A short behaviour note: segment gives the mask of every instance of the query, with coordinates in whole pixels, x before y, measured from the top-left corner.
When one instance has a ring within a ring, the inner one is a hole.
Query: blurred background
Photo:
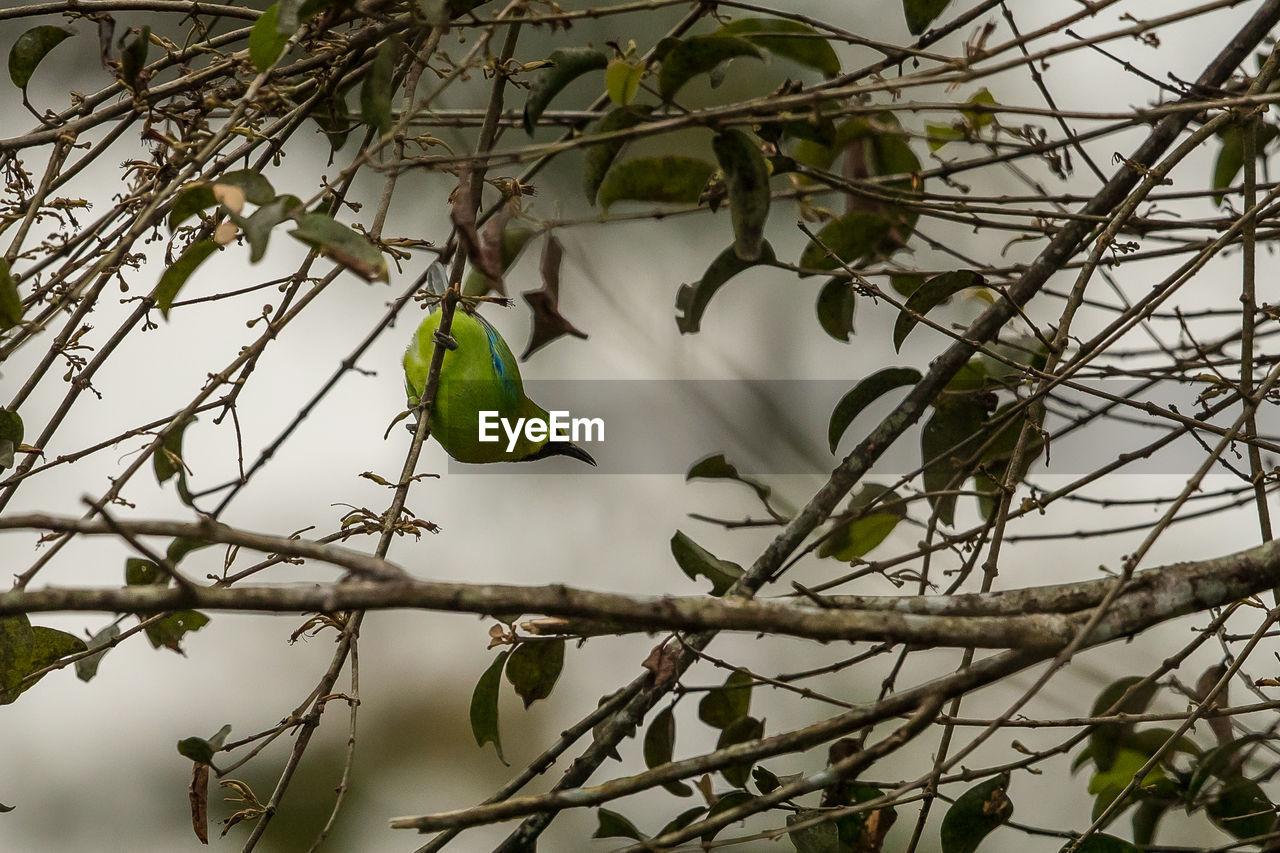
[[[137,638],[108,653],[92,683],[60,670],[0,712],[0,801],[16,808],[0,817],[0,851],[181,851],[201,848],[190,830],[187,793],[191,764],[174,749],[177,740],[232,725],[232,740],[273,725],[305,698],[331,659],[333,631],[288,642],[301,617],[215,613],[178,655]],[[813,303],[822,282],[763,269],[745,272],[717,295],[698,334],[681,336],[674,320],[676,288],[695,279],[731,238],[727,214],[565,227],[561,310],[589,339],[561,338],[521,366],[527,380],[840,380],[849,385],[888,363],[925,366],[945,345],[942,336],[921,327],[897,356],[889,340],[895,308],[860,299],[850,344],[828,338],[815,323]],[[600,638],[570,650],[556,691],[526,711],[504,686],[500,720],[508,769],[489,748],[476,748],[467,719],[471,690],[489,661],[489,620],[431,613],[376,612],[366,618],[359,646],[361,716],[352,785],[327,849],[408,852],[424,840],[386,827],[391,817],[469,806],[485,798],[604,696],[636,675],[655,638]],[[548,584],[637,593],[698,593],[672,560],[668,541],[678,528],[721,557],[748,565],[770,539],[770,529],[730,531],[689,518],[691,511],[736,519],[759,512],[751,493],[727,483],[686,482],[680,470],[625,475],[571,468],[562,477],[515,465],[480,475],[456,466],[431,442],[418,469],[442,475],[415,485],[407,505],[441,532],[395,541],[388,557],[418,577],[452,581]],[[396,479],[411,437],[391,420],[406,407],[399,357],[422,313],[414,305],[403,314],[230,506],[221,520],[258,532],[327,534],[352,507],[383,511],[392,494],[360,473]],[[280,294],[270,288],[245,298],[178,309],[156,328],[132,335],[103,369],[45,454],[52,458],[178,410],[260,330],[246,325]],[[240,399],[240,430],[248,459],[271,441],[357,344],[426,261],[417,258],[382,285],[345,275],[271,345]],[[1156,509],[1070,505],[1016,522],[998,589],[1097,578],[1100,565],[1115,570],[1143,531],[1098,540],[1017,538],[1154,520]],[[1083,654],[1026,708],[1028,717],[1085,714],[1101,687],[1120,676],[1146,673],[1208,620],[1203,614],[1162,627],[1129,644]],[[328,815],[347,737],[347,708],[334,701],[261,850],[304,851]],[[1109,48],[1154,75],[1193,79],[1257,6],[1252,1],[1159,30],[1159,48],[1133,40]],[[1042,73],[1060,108],[1123,112],[1159,99],[1154,87],[1094,54],[1080,51],[1050,60]],[[7,509],[75,515],[145,443],[139,437],[31,479]],[[744,433],[774,435],[810,467],[765,473],[784,503],[800,507],[837,461],[825,448],[826,409],[768,414]],[[1058,772],[1014,779],[1017,823],[1081,830],[1092,807],[1083,776],[1068,778],[1065,757]],[[685,11],[676,7],[576,23],[568,36],[532,30],[516,52],[521,61],[537,60],[558,44],[654,43]],[[80,20],[75,41],[51,54],[31,83],[31,101],[40,108],[65,109],[70,91],[93,92],[108,84],[88,22]],[[1257,543],[1257,525],[1247,510],[1172,527],[1143,565],[1216,555]],[[444,242],[453,177],[414,172],[404,176],[385,232]],[[850,648],[722,635],[708,651],[766,674],[794,671],[847,657]],[[290,274],[303,254],[298,245],[277,239],[263,262],[250,266],[244,249],[221,252],[188,284],[184,299]],[[81,537],[40,574],[38,585],[117,585],[128,550],[110,539]],[[907,38],[898,1],[788,3],[788,7],[871,38],[901,43]],[[236,432],[205,415],[186,432],[185,449],[194,491],[236,476]],[[277,190],[305,197],[346,163],[350,148],[330,167],[325,139],[307,132],[269,174]],[[599,217],[580,197],[580,155],[570,154],[539,175],[530,210],[541,219]],[[931,220],[921,231],[984,264],[1028,262],[1040,244],[1007,244],[1007,235]],[[146,265],[122,272],[130,290],[103,299],[85,343],[108,336],[162,270],[159,239]],[[121,189],[115,165],[147,153],[130,134],[68,191],[104,209]],[[172,490],[141,474],[127,486],[121,518],[192,518]],[[757,687],[751,711],[777,733],[834,712],[792,696]],[[893,654],[808,685],[851,702],[875,699]],[[619,839],[590,841],[594,811],[573,809],[554,821],[542,850],[615,850]],[[1186,471],[1172,463],[1167,473],[1113,475],[1091,493],[1119,497],[1177,491]],[[1080,34],[1103,32],[1189,4],[1128,0],[1078,24]],[[769,92],[795,70],[777,63],[728,74],[718,100]],[[1214,261],[1179,303],[1186,309],[1230,301],[1212,283],[1237,276],[1238,255]],[[965,700],[964,716],[998,715],[1039,674],[1036,669]],[[1012,756],[1013,739],[1031,748],[1056,742],[1062,733],[1027,729],[998,734],[967,763],[978,766]],[[649,833],[687,804],[660,792],[616,805]],[[876,782],[912,778],[929,766],[934,740],[921,738],[877,770]],[[292,741],[286,736],[234,776],[268,795]],[[1041,105],[1025,67],[983,81],[1000,103]],[[713,749],[716,733],[697,723],[689,700],[680,704],[677,758]],[[896,682],[901,688],[955,669],[958,651],[912,655]],[[1227,836],[1175,814],[1162,827],[1161,840],[1184,845],[1226,844]],[[767,233],[780,257],[797,258],[805,242],[787,205],[778,205]],[[62,400],[66,385],[50,377],[22,409],[31,436]],[[678,419],[722,432],[737,422],[697,394],[685,396]],[[1057,19],[1076,4],[1009,0],[1023,33]],[[514,309],[484,312],[518,352],[529,335],[528,307],[518,297]],[[18,574],[41,553],[34,534],[4,533],[0,545],[7,571]],[[985,851],[1057,850],[1062,840],[1003,829],[986,840]],[[42,352],[42,341],[0,366],[0,400],[10,398]],[[991,169],[965,177],[981,195],[1024,194],[1028,188],[1007,170]],[[1213,147],[1196,152],[1172,173],[1176,188],[1203,188],[1212,168]],[[1119,272],[1126,291],[1139,295],[1178,262],[1154,260]],[[34,121],[9,85],[0,86],[6,137],[26,132]],[[109,614],[43,615],[33,621],[82,635],[107,625]],[[1109,173],[1113,153],[1132,151],[1147,128],[1088,144]],[[539,287],[535,245],[507,276],[512,295]],[[329,580],[335,572],[312,564],[274,567],[265,582]],[[848,567],[810,557],[787,576],[806,584],[828,579]],[[441,107],[478,107],[488,84],[478,78],[449,90]],[[1068,181],[1037,173],[1051,192],[1093,193],[1095,179],[1080,167]],[[952,55],[986,21],[1007,38],[1005,21],[995,11],[934,48]],[[449,849],[489,850],[510,827],[470,830]],[[912,550],[924,531],[903,523],[872,556]],[[222,572],[224,549],[211,547],[183,562],[193,576]],[[918,242],[909,262],[928,269],[955,267],[954,260]],[[119,11],[116,27],[177,25],[152,13]],[[1260,254],[1260,301],[1274,301],[1275,261]],[[54,17],[0,22],[0,46],[36,23],[61,23]],[[960,298],[938,316],[964,323],[986,305]],[[630,740],[611,775],[643,769],[638,740]],[[906,806],[884,849],[903,848],[915,814]],[[690,687],[720,684],[725,672],[700,664],[685,680]],[[1042,460],[1030,480],[1048,488],[1070,477]],[[767,763],[778,774],[818,769],[812,756]],[[1062,301],[1044,295],[1031,304],[1037,321],[1055,319]],[[370,209],[382,179],[366,174],[353,195]],[[557,105],[584,105],[596,94],[583,83],[563,93]],[[900,590],[873,575],[848,592],[895,594]],[[1208,646],[1182,670],[1188,680],[1220,656]],[[213,828],[232,811],[215,787],[209,800]],[[846,69],[875,54],[835,43]],[[970,93],[912,90],[921,100],[956,100]],[[1081,339],[1108,319],[1083,315],[1074,330]],[[843,454],[876,417],[868,412],[841,445]],[[442,127],[430,131],[457,148],[470,137]],[[743,850],[789,850],[786,839],[745,844]],[[233,850],[248,832],[242,825],[214,845]],[[456,57],[465,49],[458,30],[441,44]],[[971,501],[961,503],[961,530],[978,519]],[[540,791],[562,772],[563,762],[531,788]],[[887,459],[879,480],[905,469]],[[904,125],[919,132],[924,120],[904,113]],[[679,142],[634,145],[632,155]],[[1181,213],[1211,215],[1207,200]],[[1109,458],[1123,447],[1084,448]],[[918,429],[901,440],[914,453]]]

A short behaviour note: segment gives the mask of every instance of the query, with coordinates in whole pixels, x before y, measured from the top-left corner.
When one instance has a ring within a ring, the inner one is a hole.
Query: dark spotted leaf
[[[909,32],[913,35],[919,35],[924,32],[949,4],[950,0],[903,0],[904,11]]]
[[[144,629],[149,640],[154,648],[166,648],[180,654],[184,654],[180,643],[186,634],[199,630],[210,621],[208,616],[198,611],[190,610],[181,610],[165,614],[161,618]]]
[[[588,146],[586,151],[583,169],[583,190],[590,204],[595,205],[598,191],[613,162],[627,143],[623,140],[611,140]],[[623,130],[644,123],[652,112],[653,107],[648,105],[640,105],[617,108],[611,111],[599,121],[588,135],[599,135]]]
[[[678,530],[671,540],[672,553],[683,572],[692,580],[696,580],[699,575],[705,577],[712,582],[711,594],[717,596],[723,595],[743,573],[742,567],[733,562],[719,559]]]
[[[498,757],[503,764],[507,764],[503,756],[500,739],[498,702],[500,682],[503,668],[509,655],[509,651],[502,651],[495,658],[477,682],[472,695],[469,718],[473,734],[478,746],[482,747],[487,743],[493,743]]]
[[[597,809],[598,825],[591,838],[629,838],[639,841],[644,841],[647,837],[637,829],[629,819],[617,812],[604,808]]]
[[[913,385],[920,381],[922,375],[913,368],[896,367],[883,369],[863,379],[841,398],[834,409],[829,422],[828,437],[830,451],[834,453],[842,436],[855,419],[866,407],[889,391],[908,385]]]
[[[727,179],[730,210],[735,238],[734,248],[739,258],[758,262],[762,253],[764,228],[770,206],[769,169],[758,144],[742,131],[726,130],[716,135],[713,141],[713,149]]]
[[[527,708],[534,702],[549,696],[563,669],[565,644],[563,640],[539,640],[520,643],[510,654],[505,671],[507,678]]]
[[[62,27],[45,25],[34,27],[21,34],[11,47],[8,58],[9,75],[14,85],[25,90],[36,68],[51,50],[67,38],[73,35],[72,30]]]
[[[764,721],[750,716],[743,716],[723,728],[717,742],[716,749],[723,749],[737,744],[758,740],[764,736]],[[723,767],[721,773],[727,782],[737,788],[744,788],[749,779],[753,762],[748,760]]]
[[[523,113],[524,128],[528,134],[532,134],[542,114],[553,98],[571,82],[584,74],[606,68],[609,58],[601,51],[588,47],[558,48],[548,56],[551,65],[540,72],[530,91]]]
[[[893,335],[895,350],[900,350],[902,343],[918,323],[917,316],[923,316],[939,304],[960,291],[972,287],[985,285],[985,278],[976,272],[969,270],[957,270],[932,277],[927,280],[909,296],[895,324]]]
[[[662,61],[658,76],[658,89],[664,99],[669,99],[689,80],[699,74],[708,73],[723,63],[733,58],[747,56],[757,59],[764,59],[759,49],[748,40],[732,36],[720,36],[712,35],[686,38],[671,46]]]
[[[32,626],[24,613],[0,618],[0,705],[10,704],[40,679],[23,682],[25,678],[68,655],[85,651],[87,647],[83,640],[65,632],[42,626]]]
[[[886,239],[892,230],[892,224],[888,218],[879,214],[866,211],[854,211],[832,220],[823,227],[804,249],[799,262],[807,270],[832,270],[844,265],[856,267],[883,251]]]
[[[810,26],[801,22],[776,18],[744,18],[727,23],[713,34],[717,36],[738,36],[775,55],[781,56],[816,70],[829,78],[838,74],[840,70],[839,59],[828,41]]]
[[[643,753],[646,766],[651,769],[671,762],[673,756],[676,725],[672,709],[668,707],[654,717],[646,732],[643,745]],[[676,796],[687,797],[692,795],[693,791],[686,783],[677,781],[665,783],[663,787]]]
[[[367,281],[388,280],[386,260],[381,251],[367,237],[340,223],[323,213],[311,212],[297,216],[297,228],[289,232],[291,236],[316,249],[322,254]]]
[[[974,853],[984,838],[993,830],[1008,821],[1013,812],[1013,805],[1007,794],[1010,777],[1006,772],[972,787],[956,799],[943,818],[940,837],[942,853]]]
[[[211,239],[203,239],[187,247],[179,258],[170,265],[162,275],[153,295],[162,315],[166,318],[178,294],[198,267],[220,247]]]
[[[623,200],[649,202],[695,204],[698,200],[703,188],[716,169],[705,160],[675,155],[666,156],[638,158],[617,163],[607,173],[598,190],[597,199],[606,210],[613,204]]]
[[[701,720],[714,728],[724,730],[737,721],[746,717],[749,711],[753,679],[748,673],[736,669],[727,678],[723,686],[709,691],[699,703],[698,715]]]
[[[759,257],[754,260],[743,260],[735,246],[731,246],[720,253],[707,268],[702,277],[696,284],[682,284],[677,291],[676,308],[680,312],[675,319],[682,335],[699,332],[702,317],[711,299],[722,286],[739,273],[754,266],[776,263],[776,254],[766,240],[761,246]]]

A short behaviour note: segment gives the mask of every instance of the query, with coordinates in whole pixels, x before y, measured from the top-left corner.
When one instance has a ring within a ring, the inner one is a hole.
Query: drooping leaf
[[[502,650],[495,658],[479,679],[474,689],[471,701],[469,715],[472,732],[478,746],[482,747],[487,743],[493,743],[498,757],[503,764],[507,764],[503,755],[500,741],[498,699],[502,671],[510,653]]]
[[[280,4],[276,3],[265,9],[252,28],[249,39],[249,53],[251,62],[259,72],[264,72],[273,66],[280,57],[293,31],[281,32],[278,25],[280,20]]]
[[[16,411],[0,408],[0,471],[13,467],[15,460],[15,454],[22,443],[24,432],[23,421]]]
[[[164,614],[162,618],[147,626],[144,630],[149,640],[154,648],[166,648],[182,655],[181,641],[186,634],[199,630],[211,620],[203,613],[193,610],[181,610]]]
[[[551,65],[540,72],[530,91],[523,113],[524,129],[531,136],[541,116],[553,98],[571,82],[586,73],[606,68],[609,61],[604,52],[588,47],[558,48],[548,56]]]
[[[688,826],[704,814],[708,809],[704,806],[695,806],[679,814],[664,826],[658,834],[659,836],[678,831]]]
[[[51,50],[67,38],[73,35],[72,30],[62,27],[46,25],[34,27],[21,34],[11,47],[8,58],[8,67],[11,80],[16,87],[25,90],[36,68]]]
[[[1149,846],[1153,843],[1158,825],[1167,812],[1171,810],[1172,805],[1154,800],[1143,800],[1138,805],[1133,814],[1131,821],[1135,845]]]
[[[867,483],[851,499],[848,511],[853,514],[849,519],[838,521],[824,538],[818,550],[818,557],[830,557],[846,562],[861,558],[881,543],[906,515],[906,505],[897,493],[883,485]]]
[[[672,709],[668,707],[655,716],[647,729],[643,744],[643,754],[646,766],[651,769],[671,762],[673,756],[676,724]],[[693,794],[692,788],[680,781],[664,783],[663,787],[669,792],[679,797],[687,797]]]
[[[865,211],[854,211],[832,220],[823,227],[804,249],[799,262],[802,267],[812,270],[834,270],[844,263],[854,268],[882,251],[886,237],[890,234],[892,223],[885,216]]]
[[[187,247],[179,258],[170,265],[162,275],[154,293],[156,304],[162,315],[166,318],[178,294],[198,267],[220,247],[213,239],[202,239]]]
[[[752,802],[757,798],[745,790],[734,790],[719,797],[707,813],[706,818],[710,819]],[[704,844],[708,843],[723,829],[717,829],[703,834],[701,838]]]
[[[741,670],[735,670],[727,677],[723,686],[709,691],[699,703],[698,715],[701,720],[714,728],[723,730],[748,715],[753,683],[752,676]]]
[[[598,826],[591,838],[629,838],[639,841],[644,841],[647,837],[637,829],[631,821],[620,813],[602,807],[597,810]]]
[[[68,655],[85,651],[87,647],[83,640],[65,632],[42,626],[32,626],[24,613],[0,618],[0,705],[10,704],[41,679],[24,682],[25,678]]]
[[[1006,772],[971,787],[954,802],[943,818],[940,837],[942,853],[974,853],[984,838],[992,831],[1009,820],[1013,812],[1013,805],[1008,796],[1009,774]]]
[[[776,18],[744,18],[727,23],[712,35],[719,36],[735,36],[740,37],[769,52],[817,70],[829,78],[840,73],[839,60],[833,48],[814,28],[801,22]]]
[[[924,32],[949,4],[950,0],[903,0],[903,7],[909,32],[913,35],[919,35]]]
[[[293,195],[285,194],[261,206],[249,217],[232,216],[232,220],[242,231],[250,247],[250,261],[256,263],[264,257],[269,241],[270,233],[277,225],[286,220],[295,218],[303,214],[303,205],[301,200]]]
[[[149,49],[151,26],[144,26],[140,32],[125,46],[122,52],[119,71],[122,82],[132,91],[136,93],[145,86],[146,81],[143,74]]]
[[[1252,838],[1266,835],[1272,828],[1275,818],[1275,808],[1258,782],[1248,779],[1240,779],[1226,784],[1208,804],[1205,811],[1214,824],[1238,839]]]
[[[1242,171],[1244,164],[1244,128],[1237,124],[1231,124],[1223,128],[1218,134],[1222,144],[1215,162],[1211,187],[1216,191],[1213,196],[1215,204],[1221,206],[1225,197],[1225,191]],[[1265,156],[1264,149],[1280,132],[1275,126],[1260,121],[1256,123],[1254,141],[1256,155],[1261,161]]]
[[[213,546],[215,542],[195,537],[184,536],[173,539],[166,551],[166,559],[175,566],[188,554],[201,549]]]
[[[930,505],[937,514],[940,522],[948,526],[953,525],[956,500],[955,492],[971,472],[969,461],[979,446],[978,440],[969,440],[983,428],[987,413],[985,407],[977,402],[962,399],[944,406],[939,406],[923,428],[921,438],[921,454],[924,467],[923,478]]]
[[[715,169],[707,160],[675,155],[666,156],[637,158],[616,163],[606,174],[598,189],[597,198],[606,212],[612,204],[622,200],[649,202],[693,204],[697,202],[703,188]]]
[[[758,265],[776,263],[776,256],[770,244],[766,241],[761,244],[759,256],[756,260],[743,260],[735,246],[731,246],[720,253],[707,268],[702,277],[696,284],[682,284],[677,292],[676,301],[677,314],[676,323],[682,335],[699,332],[702,317],[711,299],[718,290],[732,278],[745,270]]]
[[[24,312],[21,295],[18,290],[17,285],[11,274],[8,261],[0,256],[0,331],[5,331],[17,325],[21,322]],[[0,465],[0,470],[5,466]]]
[[[559,306],[560,267],[563,250],[558,238],[549,235],[544,245],[540,266],[540,272],[543,284],[539,290],[523,292],[523,296],[532,309],[532,329],[529,342],[520,359],[525,361],[536,351],[558,338],[566,334],[583,339],[587,339],[587,334],[579,330],[560,313]]]
[[[967,288],[984,285],[986,279],[976,272],[969,270],[957,270],[932,277],[927,280],[909,296],[895,324],[893,336],[895,350],[900,350],[902,343],[918,323],[917,317],[925,315],[944,300]]]
[[[743,716],[723,728],[717,742],[716,749],[723,749],[741,743],[758,740],[764,736],[764,721],[750,716]],[[721,774],[733,787],[744,788],[749,779],[753,763],[750,759],[721,768]]]
[[[834,453],[841,438],[858,414],[873,402],[893,389],[918,383],[922,377],[917,369],[896,367],[883,369],[863,379],[841,398],[832,412],[828,430],[829,449]]]
[[[820,290],[816,304],[816,312],[820,325],[827,334],[838,341],[847,342],[853,331],[853,320],[857,300],[855,291],[850,281],[836,277],[828,280]]]
[[[626,144],[625,140],[612,140],[589,146],[585,152],[583,171],[583,189],[589,203],[594,206],[599,189],[610,167]],[[652,112],[653,107],[648,105],[637,105],[617,108],[604,115],[588,135],[599,135],[623,130],[644,123]]]
[[[102,660],[109,649],[109,645],[122,633],[117,623],[113,621],[92,636],[87,645],[87,650],[96,651],[88,656],[77,660],[75,666],[77,677],[82,681],[89,682],[96,674]]]
[[[289,233],[298,240],[318,250],[324,255],[367,281],[388,281],[387,264],[382,252],[365,236],[322,213],[310,212],[297,217],[297,227]]]
[[[845,853],[850,849],[842,845],[839,836],[837,825],[835,819],[826,819],[811,825],[788,830],[788,837],[797,853]],[[805,823],[811,820],[824,818],[829,812],[819,809],[805,809],[786,816],[786,823],[788,827]]]
[[[193,416],[169,431],[162,444],[153,455],[153,466],[158,483],[162,485],[177,474],[178,494],[185,504],[190,505],[192,500],[187,486],[187,470],[183,460],[183,439],[186,429],[199,419]]]
[[[761,152],[760,146],[746,134],[737,130],[725,130],[713,138],[713,150],[727,177],[730,210],[735,237],[734,248],[738,256],[744,260],[755,261],[760,259],[764,242],[764,228],[770,205],[769,168]]]
[[[202,211],[216,205],[217,200],[211,183],[200,181],[186,185],[177,195],[170,209],[168,219],[168,227],[172,233],[183,222]]]
[[[489,258],[489,263],[504,273],[510,269],[537,233],[534,229],[517,225],[512,225],[501,217],[494,217],[485,228],[482,253]],[[470,296],[482,296],[491,291],[505,294],[505,283],[500,279],[491,278],[479,267],[474,264],[463,284],[463,294]]]
[[[1098,716],[1118,714],[1143,714],[1154,697],[1157,687],[1153,680],[1129,692],[1131,688],[1145,680],[1142,676],[1131,676],[1115,680],[1100,692],[1091,710],[1091,716]],[[1123,739],[1134,728],[1132,724],[1118,723],[1097,724],[1090,733],[1089,745],[1095,764],[1099,770],[1109,770]],[[1130,694],[1117,706],[1126,693]]]
[[[722,596],[743,573],[742,567],[733,562],[719,559],[678,530],[671,540],[671,550],[680,568],[692,580],[696,580],[699,575],[705,577],[712,582],[711,595]]]
[[[685,38],[673,45],[663,58],[658,76],[658,89],[664,99],[669,99],[689,80],[699,74],[708,73],[723,63],[733,58],[747,56],[763,60],[760,50],[748,40],[732,36],[722,36],[710,35]]]
[[[1074,848],[1077,853],[1141,853],[1141,849],[1132,843],[1105,833],[1094,833],[1080,843]],[[1066,850],[1071,844],[1067,844],[1062,849]]]
[[[565,644],[563,640],[540,640],[520,643],[510,654],[505,671],[507,678],[527,708],[534,702],[549,696],[563,668]]]
[[[757,497],[770,513],[774,513],[770,500],[772,493],[772,487],[753,478],[742,475],[734,465],[721,453],[706,457],[695,463],[686,474],[686,482],[696,479],[723,479],[741,483],[754,491]]]
[[[362,121],[367,125],[377,130],[380,136],[385,136],[392,128],[392,103],[393,73],[400,42],[396,39],[388,36],[380,45],[362,83],[360,96]]]
[[[617,105],[624,107],[631,103],[638,92],[644,73],[645,67],[642,63],[630,61],[619,57],[609,61],[606,71],[606,91],[611,100]]]

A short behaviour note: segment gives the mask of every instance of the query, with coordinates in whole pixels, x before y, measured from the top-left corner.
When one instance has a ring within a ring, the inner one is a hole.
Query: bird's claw
[[[459,345],[455,338],[450,335],[442,333],[438,328],[433,335],[433,340],[438,344],[449,350],[457,350]]]

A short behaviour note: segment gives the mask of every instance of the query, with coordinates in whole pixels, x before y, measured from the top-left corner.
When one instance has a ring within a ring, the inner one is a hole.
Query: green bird
[[[431,434],[454,460],[469,463],[529,461],[559,455],[567,456],[595,465],[595,461],[585,449],[569,441],[553,440],[547,434],[533,436],[519,425],[534,420],[549,421],[548,413],[525,395],[516,359],[498,331],[482,317],[460,304],[454,312],[440,374],[439,386],[431,411]],[[425,388],[442,312],[436,309],[423,320],[405,352],[403,359],[408,402],[416,407]],[[487,435],[497,440],[480,441],[483,412]]]

